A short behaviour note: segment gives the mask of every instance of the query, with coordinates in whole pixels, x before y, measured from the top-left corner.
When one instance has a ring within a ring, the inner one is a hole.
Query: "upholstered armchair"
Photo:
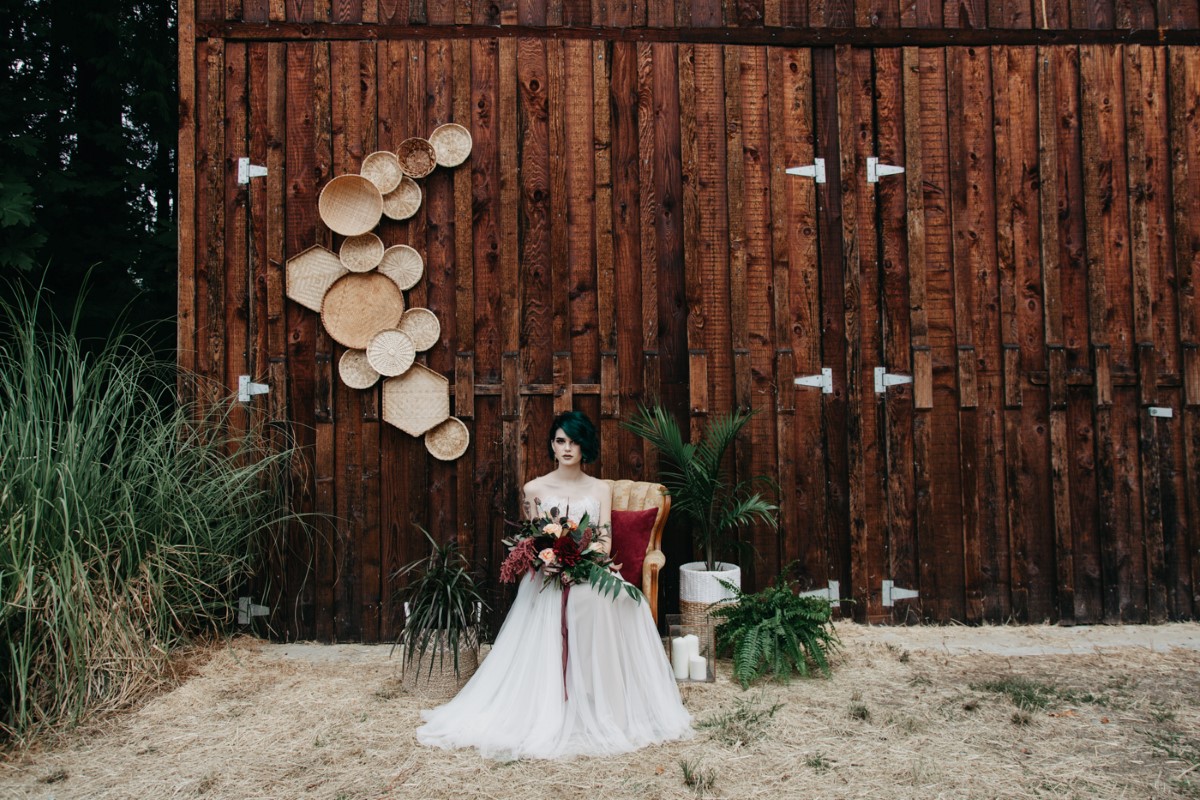
[[[670,512],[671,500],[663,485],[651,482],[622,480],[607,480],[612,487],[613,543],[612,551],[615,560],[623,565],[622,575],[637,586],[637,566],[640,556],[640,587],[648,603],[653,619],[658,622],[659,573],[665,564],[665,558],[660,548],[662,534]],[[643,538],[646,546],[640,550]]]

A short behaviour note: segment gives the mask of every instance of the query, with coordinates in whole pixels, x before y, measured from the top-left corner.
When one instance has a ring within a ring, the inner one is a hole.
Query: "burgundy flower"
[[[556,540],[553,546],[554,553],[559,563],[566,567],[570,567],[574,566],[579,562],[580,554],[578,546],[574,539],[569,536],[565,536]]]
[[[506,583],[514,583],[520,580],[523,575],[531,569],[536,558],[537,548],[532,538],[526,538],[517,543],[509,552],[500,569],[500,581]]]

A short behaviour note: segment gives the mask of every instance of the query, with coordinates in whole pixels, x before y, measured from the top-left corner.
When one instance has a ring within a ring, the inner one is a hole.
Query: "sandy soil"
[[[728,663],[721,663],[717,683],[684,686],[684,700],[701,725],[733,716],[733,722],[698,729],[693,740],[652,747],[618,759],[496,763],[469,751],[443,752],[421,748],[414,739],[422,699],[404,692],[388,647],[269,644],[244,638],[212,651],[191,679],[139,708],[75,733],[58,743],[0,763],[0,798],[423,798],[740,798],[1200,798],[1200,624],[1133,627],[984,627],[874,628],[845,623],[837,627],[844,644],[832,678],[763,684],[745,692],[728,680]],[[682,763],[698,778],[686,785]],[[1034,698],[1022,709],[1013,699]]]

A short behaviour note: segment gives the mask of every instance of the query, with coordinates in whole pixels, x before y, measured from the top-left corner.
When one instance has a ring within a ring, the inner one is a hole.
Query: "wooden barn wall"
[[[732,458],[740,475],[769,474],[779,481],[782,535],[756,528],[748,584],[759,588],[790,562],[813,588],[838,580],[856,618],[871,620],[1141,622],[1200,614],[1200,178],[1200,47],[1108,44],[918,47],[797,47],[524,35],[321,40],[298,35],[200,36],[204,20],[487,22],[513,17],[523,24],[675,24],[690,7],[690,25],[781,24],[856,22],[875,12],[888,25],[1043,24],[1022,2],[905,3],[886,12],[866,3],[541,4],[347,3],[201,0],[194,17],[182,3],[179,362],[204,377],[214,404],[246,373],[272,389],[243,408],[234,423],[267,422],[271,435],[301,448],[291,474],[297,508],[317,515],[315,533],[282,532],[270,555],[274,631],[284,637],[377,641],[397,634],[396,569],[426,551],[419,524],[440,538],[455,536],[484,575],[497,616],[509,595],[495,580],[519,483],[550,467],[542,437],[554,412],[577,407],[600,421],[603,477],[653,478],[654,455],[619,425],[641,402],[658,396],[692,429],[735,406],[759,411]],[[443,339],[420,359],[452,381],[452,411],[469,425],[472,446],[458,462],[434,461],[416,439],[381,421],[379,392],[348,390],[335,375],[342,349],[323,332],[318,315],[284,298],[284,262],[311,244],[339,245],[317,216],[317,192],[334,175],[356,171],[363,156],[452,120],[470,128],[475,143],[468,163],[424,179],[424,202],[415,219],[380,225],[385,244],[410,243],[426,257],[427,273],[408,299],[438,313]],[[1048,25],[1176,24],[1196,28],[1196,4],[1048,1]],[[673,602],[673,568],[689,554],[682,529],[673,529],[666,601]],[[267,165],[269,176],[239,187],[236,160]],[[826,184],[783,171],[824,158]],[[874,393],[876,366],[914,381]],[[831,368],[832,394],[792,383]],[[867,183],[868,157],[907,171]],[[884,606],[884,579],[921,595]]]

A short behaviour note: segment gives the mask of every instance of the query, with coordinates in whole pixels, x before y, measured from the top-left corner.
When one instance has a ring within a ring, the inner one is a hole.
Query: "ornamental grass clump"
[[[125,706],[148,686],[166,678],[171,651],[196,634],[220,632],[233,624],[237,589],[243,588],[262,558],[266,535],[288,520],[282,487],[289,452],[269,452],[252,436],[232,434],[229,417],[177,404],[175,365],[157,360],[143,341],[123,334],[92,346],[77,339],[74,323],[37,322],[45,312],[40,292],[29,300],[0,305],[0,575],[0,740],[26,740],[40,731],[77,722],[90,713]]]
[[[757,593],[749,594],[722,580],[736,595],[732,603],[715,608],[711,614],[720,621],[716,630],[718,648],[732,652],[734,677],[745,690],[754,681],[767,675],[786,682],[794,671],[803,676],[810,675],[810,664],[827,676],[830,672],[828,654],[840,644],[831,621],[832,609],[826,599],[796,595],[792,581],[786,580],[786,569],[772,585]]]

